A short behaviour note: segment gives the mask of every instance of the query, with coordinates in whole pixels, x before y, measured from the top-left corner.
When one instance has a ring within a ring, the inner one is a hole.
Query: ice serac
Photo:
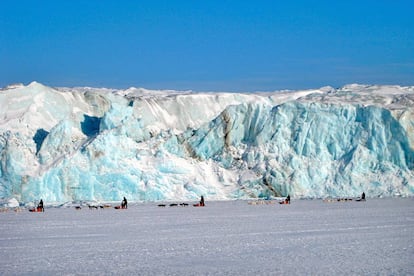
[[[0,91],[0,198],[14,198],[26,202],[41,198],[47,201],[59,202],[77,200],[118,201],[124,196],[133,201],[176,200],[193,200],[202,195],[209,199],[225,199],[282,196],[289,194],[294,197],[308,198],[332,196],[357,196],[363,191],[370,196],[413,196],[414,189],[414,87],[350,85],[337,89],[326,87],[314,90],[259,93],[200,93],[189,91],[155,91],[133,88],[121,90],[90,88],[51,88],[35,82],[25,86],[12,86]]]

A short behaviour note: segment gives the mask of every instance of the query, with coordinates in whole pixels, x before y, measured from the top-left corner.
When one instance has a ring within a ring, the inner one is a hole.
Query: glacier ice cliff
[[[85,87],[73,88],[53,88],[35,82],[25,85],[0,89],[0,198],[15,198],[24,203],[41,198],[49,202],[81,200],[119,201],[124,196],[133,201],[180,200],[196,200],[202,195],[211,200],[281,196],[290,195],[297,198],[317,198],[331,196],[358,196],[364,191],[369,196],[413,196],[414,189],[414,87],[358,85],[349,85],[336,89],[329,87],[314,90],[249,93],[228,93],[180,91],[153,91],[140,88],[121,90]]]

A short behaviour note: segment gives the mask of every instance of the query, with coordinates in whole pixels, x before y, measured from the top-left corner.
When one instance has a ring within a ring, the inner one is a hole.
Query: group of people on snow
[[[44,212],[44,204],[42,199],[40,199],[40,200],[35,210],[35,211],[40,212]],[[128,207],[128,202],[126,198],[127,197],[123,197],[123,199],[121,203],[120,209],[127,209]],[[204,198],[202,195],[200,201],[198,205],[201,206],[205,206],[205,203]],[[114,208],[118,208],[120,207],[116,207]]]
[[[35,211],[40,212],[44,212],[44,204],[42,199],[40,199]],[[126,197],[123,197],[123,199],[121,203],[121,209],[127,209],[128,205],[128,203]],[[289,193],[284,200],[279,202],[281,204],[290,204],[291,199]],[[204,196],[201,196],[199,203],[194,206],[205,206]],[[366,196],[364,191],[359,198],[358,197],[357,201],[364,201],[366,200]]]

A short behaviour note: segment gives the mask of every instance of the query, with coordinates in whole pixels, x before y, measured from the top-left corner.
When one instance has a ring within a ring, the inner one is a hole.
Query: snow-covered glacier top
[[[15,198],[24,202],[42,198],[47,201],[96,200],[105,201],[120,200],[123,196],[136,201],[169,200],[193,200],[203,195],[210,199],[225,199],[284,196],[307,198],[334,196],[356,196],[365,191],[368,196],[412,196],[414,191],[414,87],[367,85],[352,84],[339,88],[326,87],[311,90],[241,93],[150,90],[141,88],[117,89],[82,87],[69,88],[65,87],[52,88],[33,81],[28,85],[13,85],[0,90],[0,198]]]

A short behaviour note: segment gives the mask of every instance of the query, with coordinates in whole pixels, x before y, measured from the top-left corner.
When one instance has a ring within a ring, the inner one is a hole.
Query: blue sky
[[[267,91],[283,89],[315,88],[327,85],[338,87],[349,83],[414,85],[414,1],[373,1],[369,0],[327,1],[194,1],[92,1],[47,1],[19,1],[5,0],[0,3],[0,87],[13,83],[27,83],[34,80],[52,86],[84,86],[126,88],[131,86],[155,89],[188,89],[200,91]]]

